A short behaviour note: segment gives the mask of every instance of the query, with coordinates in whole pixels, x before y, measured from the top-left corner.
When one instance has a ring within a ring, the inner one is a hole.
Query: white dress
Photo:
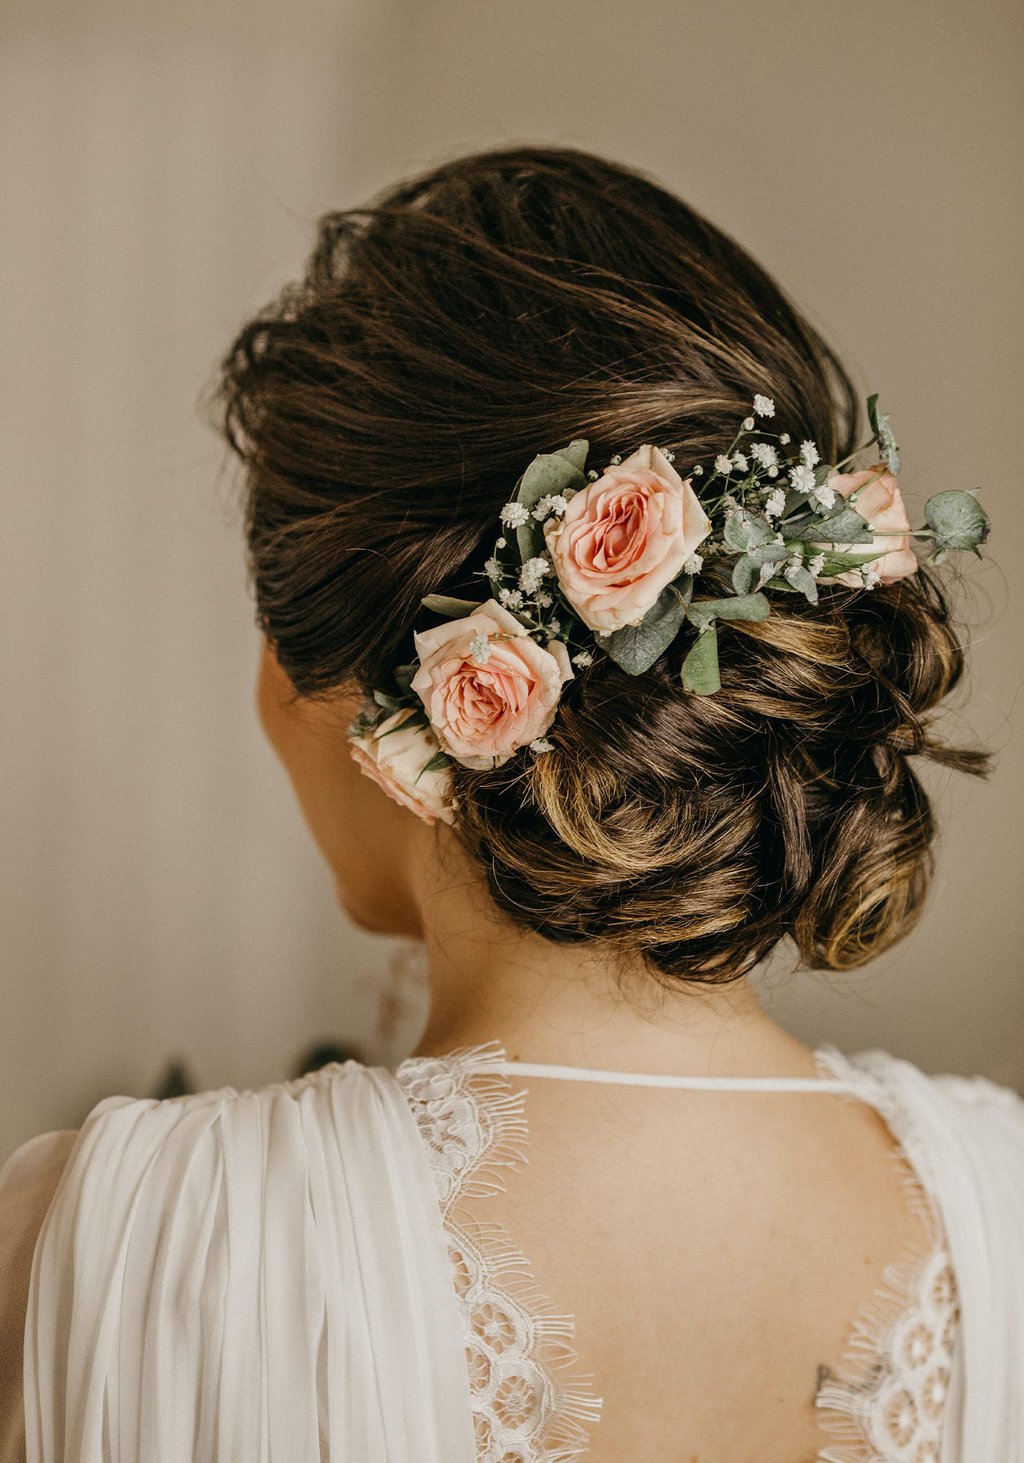
[[[503,1169],[528,1159],[523,1096],[512,1076],[615,1081],[616,1075],[508,1062],[495,1042],[436,1058],[410,1058],[392,1072],[349,1061],[248,1093],[229,1088],[167,1101],[113,1097],[98,1103],[79,1132],[35,1246],[25,1330],[25,1463],[566,1463],[583,1457],[602,1413],[594,1379],[578,1369],[571,1316],[554,1313],[531,1280],[529,1260],[499,1225],[461,1213],[461,1199],[480,1200],[501,1186]],[[854,1319],[842,1364],[820,1378],[813,1398],[825,1438],[818,1463],[1024,1463],[1024,1099],[981,1078],[933,1077],[883,1051],[844,1054],[829,1045],[816,1050],[817,1079],[627,1078],[661,1086],[839,1091],[875,1105],[889,1124],[909,1196],[927,1223],[928,1244],[889,1267],[883,1285]],[[0,1168],[0,1201],[25,1179],[45,1141],[36,1138]]]

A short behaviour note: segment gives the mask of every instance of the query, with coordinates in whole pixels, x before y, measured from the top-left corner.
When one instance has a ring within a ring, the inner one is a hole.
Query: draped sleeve
[[[226,1089],[173,1100],[106,1098],[93,1109],[77,1137],[35,1247],[25,1321],[25,1427],[27,1463],[318,1463],[467,1463],[475,1458],[469,1378],[443,1225],[430,1165],[413,1117],[392,1072],[350,1061],[256,1091]]]

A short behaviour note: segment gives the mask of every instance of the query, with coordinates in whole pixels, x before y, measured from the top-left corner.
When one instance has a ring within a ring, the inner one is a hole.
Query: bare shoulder
[[[23,1455],[22,1360],[25,1317],[33,1256],[40,1231],[77,1136],[77,1130],[62,1130],[41,1134],[19,1147],[0,1168],[0,1463],[16,1463]]]

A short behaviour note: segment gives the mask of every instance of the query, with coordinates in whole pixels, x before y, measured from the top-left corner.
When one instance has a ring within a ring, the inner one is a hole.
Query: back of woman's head
[[[259,622],[299,695],[321,696],[344,686],[387,687],[395,667],[414,658],[412,634],[430,619],[420,599],[431,592],[476,597],[501,508],[531,457],[586,437],[594,462],[654,441],[684,465],[722,449],[757,391],[772,396],[779,426],[816,442],[825,461],[842,461],[862,439],[855,391],[839,360],[764,271],[736,244],[679,200],[634,171],[577,150],[522,146],[461,157],[384,193],[370,207],[324,214],[305,275],[241,330],[223,362],[215,395],[225,435],[246,465],[246,531]],[[808,966],[838,969],[863,964],[905,934],[919,916],[933,865],[931,805],[909,758],[930,757],[973,774],[989,770],[985,752],[947,747],[930,734],[928,713],[961,679],[964,659],[940,581],[924,563],[909,577],[870,589],[826,588],[815,605],[798,594],[774,594],[767,619],[732,624],[720,639],[721,690],[705,697],[682,689],[679,670],[689,642],[681,637],[639,678],[600,655],[565,686],[544,756],[518,756],[487,772],[452,766],[459,813],[455,831],[506,918],[555,941],[607,940],[658,975],[711,985],[741,976],[788,935]],[[719,589],[713,559],[702,579]]]

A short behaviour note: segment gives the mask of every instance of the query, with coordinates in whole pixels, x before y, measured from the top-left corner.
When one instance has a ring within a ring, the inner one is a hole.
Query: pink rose
[[[850,506],[877,532],[871,542],[814,546],[827,551],[856,553],[881,552],[882,556],[864,564],[879,575],[881,584],[891,583],[917,571],[918,561],[910,546],[909,521],[896,478],[887,470],[873,482],[869,482],[884,464],[878,462],[874,467],[849,474],[834,474],[828,478],[828,485],[843,497],[847,497],[864,483],[870,483]],[[854,587],[862,587],[861,570],[857,568],[818,580],[823,583],[839,582]]]
[[[432,825],[438,818],[449,824],[454,823],[454,813],[447,801],[450,791],[450,772],[445,768],[428,772],[421,770],[440,749],[437,739],[429,727],[404,725],[413,713],[413,708],[403,707],[384,720],[372,731],[351,739],[351,752],[362,772],[371,778],[393,799]]]
[[[667,585],[679,575],[687,559],[708,534],[712,526],[689,482],[682,480],[659,448],[645,444],[619,465],[614,465],[570,499],[565,514],[545,520],[544,533],[561,589],[584,623],[592,630],[609,633],[629,624],[637,625]]]
[[[553,719],[563,683],[574,676],[564,643],[556,639],[543,646],[533,639],[525,626],[493,598],[468,615],[413,635],[420,664],[410,684],[422,700],[444,751],[464,765],[479,770],[501,765],[521,746],[541,737]],[[486,658],[477,658],[470,643],[477,637],[488,637]]]

